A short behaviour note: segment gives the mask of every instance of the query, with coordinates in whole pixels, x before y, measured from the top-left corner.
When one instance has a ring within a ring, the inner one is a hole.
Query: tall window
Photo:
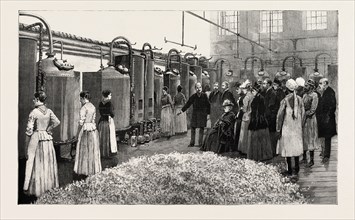
[[[218,24],[232,31],[239,33],[240,25],[240,15],[239,11],[222,11],[220,12],[219,13],[218,19]],[[219,35],[232,35],[232,33],[225,30],[221,28],[219,28]]]
[[[326,29],[327,27],[327,12],[325,11],[307,11],[306,14],[306,30],[313,30]]]
[[[260,14],[260,32],[263,33],[270,33],[270,29],[271,31],[272,32],[282,32],[283,30],[283,18],[282,11],[261,11]]]

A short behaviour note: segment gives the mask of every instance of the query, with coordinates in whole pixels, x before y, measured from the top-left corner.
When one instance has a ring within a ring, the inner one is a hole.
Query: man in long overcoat
[[[327,78],[322,78],[319,82],[319,89],[322,94],[318,106],[316,114],[317,118],[318,126],[318,131],[319,137],[323,139],[324,143],[322,143],[322,154],[323,158],[322,163],[328,162],[330,157],[331,151],[331,138],[337,134],[335,113],[337,104],[336,99],[335,91],[329,86],[329,82]]]
[[[201,147],[202,145],[204,129],[210,116],[210,104],[208,100],[208,98],[206,94],[202,92],[202,87],[201,83],[197,82],[195,86],[197,92],[193,94],[178,114],[180,114],[185,111],[192,105],[193,108],[191,120],[191,138],[190,143],[188,147],[193,147],[195,144],[195,140],[196,128],[199,128],[199,136],[198,143],[197,147]]]
[[[277,101],[276,93],[272,87],[273,81],[269,78],[268,78],[263,81],[262,85],[264,92],[264,101],[266,109],[265,110],[265,114],[268,124],[269,131],[270,135],[271,144],[273,152],[273,156],[276,156],[276,148],[277,140],[275,135],[276,129],[276,120],[279,106],[279,102],[277,105],[276,101]]]

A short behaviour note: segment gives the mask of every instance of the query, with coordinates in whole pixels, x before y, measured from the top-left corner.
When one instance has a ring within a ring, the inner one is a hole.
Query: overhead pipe
[[[41,17],[37,15],[32,14],[27,12],[20,11],[19,14],[19,16],[27,16],[36,18],[40,20],[45,26],[47,31],[49,44],[49,51],[46,55],[49,57],[54,57],[55,54],[53,50],[53,43],[52,32],[50,27],[48,23]]]
[[[278,52],[264,46],[258,43],[243,36],[236,32],[229,30],[229,29],[215,23],[194,13],[190,11],[185,11],[188,13],[209,23],[220,28],[225,30],[236,35],[237,36],[243,39],[253,43],[269,51],[276,53],[278,53]]]
[[[164,39],[165,43],[169,43],[167,42],[179,45],[184,47],[188,47],[193,49],[195,50],[197,49],[197,45],[193,46],[195,47],[184,44],[184,11],[182,11],[182,43],[179,43],[172,41],[167,40],[165,36]]]
[[[320,53],[316,55],[315,60],[315,65],[314,72],[318,72],[318,58],[322,55],[328,55],[330,58],[331,64],[332,62],[332,56],[328,53],[322,52],[324,53]]]

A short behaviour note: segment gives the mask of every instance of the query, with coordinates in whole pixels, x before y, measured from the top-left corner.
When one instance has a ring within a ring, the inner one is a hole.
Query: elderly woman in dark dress
[[[233,132],[234,129],[235,115],[232,110],[234,105],[231,101],[227,99],[223,102],[222,107],[223,105],[224,112],[213,126],[212,128],[205,138],[203,144],[201,148],[202,151],[212,151],[216,153],[220,153],[227,152],[231,148],[234,143]]]

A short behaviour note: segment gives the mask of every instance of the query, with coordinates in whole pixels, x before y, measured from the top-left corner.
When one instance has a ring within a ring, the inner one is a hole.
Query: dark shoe
[[[188,147],[194,147],[194,144],[189,144]]]
[[[171,137],[172,136],[167,136],[167,140],[169,140]]]
[[[329,158],[323,158],[322,163],[328,163],[329,162]]]
[[[286,171],[281,172],[281,175],[286,176],[290,176],[293,174],[291,173],[290,172],[286,170]]]
[[[300,169],[298,168],[294,168],[293,170],[293,174],[296,175],[298,175]]]
[[[318,155],[321,157],[323,157],[323,153],[322,152]]]
[[[314,161],[312,159],[307,165],[306,163],[306,167],[312,167],[314,165]]]

